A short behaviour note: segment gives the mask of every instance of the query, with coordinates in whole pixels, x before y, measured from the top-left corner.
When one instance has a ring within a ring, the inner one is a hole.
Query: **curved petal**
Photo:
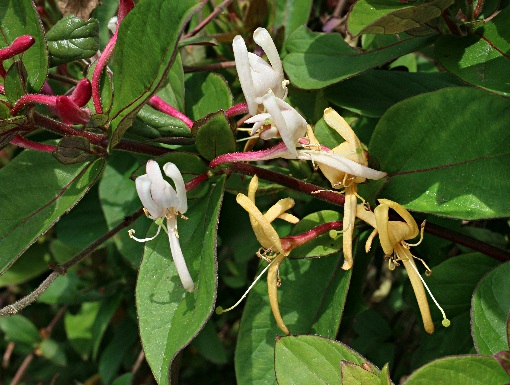
[[[253,83],[247,48],[243,38],[239,34],[233,38],[233,49],[236,67],[243,92],[251,115],[255,115],[257,112],[257,104],[255,101],[255,89]]]
[[[173,188],[169,183],[165,181],[162,175],[159,164],[153,160],[149,160],[146,165],[147,176],[151,179],[151,192],[152,198],[154,202],[159,208],[163,209],[173,207],[176,199],[176,194]]]
[[[322,163],[326,165],[337,169],[351,175],[362,177],[375,180],[381,179],[387,175],[387,173],[364,166],[341,155],[328,153],[328,152],[308,150],[298,150],[298,158],[301,159],[312,160],[318,163]]]
[[[378,199],[380,204],[386,205],[396,211],[404,220],[407,224],[409,228],[408,233],[402,238],[406,240],[414,238],[419,235],[419,230],[418,226],[416,222],[412,216],[404,207],[397,203],[393,201],[386,199]]]
[[[379,239],[385,255],[392,255],[394,251],[395,246],[400,240],[393,242],[390,238],[390,232],[392,229],[389,225],[389,219],[388,215],[389,211],[389,206],[383,204],[379,204],[374,210],[375,219],[376,223],[376,228],[379,233]]]
[[[284,76],[282,63],[280,57],[273,40],[267,30],[263,28],[259,27],[254,31],[253,36],[254,41],[263,49],[273,69],[277,75],[279,79],[279,88],[273,90],[276,96],[280,97],[280,98],[284,97],[285,91],[283,87]]]
[[[182,214],[187,211],[187,198],[185,184],[181,173],[175,164],[168,162],[163,166],[164,173],[170,178],[171,178],[175,185],[176,195],[176,200],[173,207]]]
[[[185,290],[191,293],[194,289],[194,283],[191,277],[184,258],[180,245],[178,237],[177,228],[177,220],[176,216],[172,216],[171,218],[167,220],[167,227],[170,246],[172,256],[179,276]]]
[[[151,179],[147,175],[143,175],[136,178],[135,182],[136,188],[139,198],[142,203],[143,207],[149,212],[151,219],[156,219],[163,216],[165,208],[159,207],[153,200],[151,194]]]
[[[271,116],[272,123],[278,130],[283,141],[291,154],[297,157],[296,144],[293,137],[294,136],[288,127],[287,123],[277,102],[278,99],[272,94],[268,94],[263,97],[263,104],[266,109]],[[306,130],[306,124],[305,127]]]

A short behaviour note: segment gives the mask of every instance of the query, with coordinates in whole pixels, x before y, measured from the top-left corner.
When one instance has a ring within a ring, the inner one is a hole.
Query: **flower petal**
[[[187,200],[185,184],[181,173],[175,164],[168,162],[163,166],[164,173],[174,182],[176,193],[176,200],[173,206],[176,210],[182,214],[187,211]]]
[[[280,87],[272,90],[278,98],[285,98],[285,91],[282,84],[284,80],[284,76],[282,63],[280,57],[273,40],[267,30],[263,28],[259,27],[254,31],[253,36],[254,41],[263,49],[274,71],[279,79]]]
[[[147,175],[143,175],[136,178],[135,183],[137,192],[140,200],[145,209],[149,212],[151,219],[156,219],[164,215],[164,208],[160,208],[153,200],[151,193],[151,179]]]
[[[167,220],[167,227],[170,246],[172,256],[179,276],[185,290],[189,292],[194,292],[194,283],[191,277],[184,258],[180,245],[178,237],[177,228],[177,220],[176,216],[172,216],[171,218]]]
[[[256,94],[251,73],[251,68],[249,60],[247,48],[243,38],[239,35],[236,35],[233,40],[233,49],[236,67],[243,92],[251,115],[255,115],[257,112],[257,104],[255,101]]]
[[[176,200],[176,195],[175,191],[171,185],[163,179],[159,164],[153,160],[148,160],[146,167],[147,175],[151,181],[151,192],[152,198],[155,204],[162,210],[167,208],[174,207]]]

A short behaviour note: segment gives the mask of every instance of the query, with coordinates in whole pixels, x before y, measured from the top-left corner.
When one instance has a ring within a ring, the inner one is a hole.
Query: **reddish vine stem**
[[[474,250],[482,253],[500,261],[506,262],[510,260],[510,253],[486,243],[479,241],[475,239],[440,226],[427,222],[425,228],[425,232],[453,242],[463,246],[468,247]]]
[[[229,5],[232,1],[233,0],[225,0],[220,4],[201,22],[191,31],[188,33],[183,37],[184,39],[189,38],[196,35],[199,32],[210,22]]]
[[[222,62],[209,64],[200,66],[185,66],[183,67],[184,73],[187,73],[203,71],[211,71],[224,69],[233,68],[235,67],[235,61],[225,61],[227,62]]]

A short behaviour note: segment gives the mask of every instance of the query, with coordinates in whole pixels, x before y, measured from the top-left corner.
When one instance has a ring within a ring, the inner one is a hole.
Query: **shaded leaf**
[[[347,29],[352,35],[367,34],[396,34],[404,32],[414,28],[418,28],[431,19],[441,16],[442,12],[452,4],[454,0],[437,0],[409,2],[390,2],[382,0],[358,0],[351,8],[347,21]]]
[[[276,8],[274,26],[276,30],[281,27],[285,27],[285,40],[293,32],[302,25],[307,25],[312,7],[312,0],[276,0],[275,3]]]
[[[472,303],[472,332],[477,350],[480,354],[491,355],[508,349],[507,330],[507,322],[510,306],[510,282],[508,279],[510,272],[510,261],[489,272],[480,282],[473,296]]]
[[[418,38],[402,35],[400,41],[391,45],[375,50],[361,51],[351,47],[345,42],[340,34],[322,33],[315,33],[303,26],[299,28],[287,39],[285,47],[288,53],[283,60],[285,70],[293,84],[297,87],[305,89],[318,89],[351,77],[388,62],[398,57],[425,47],[435,41],[433,37]]]
[[[195,138],[195,143],[198,151],[206,159],[211,160],[222,154],[231,153],[236,151],[236,140],[234,134],[236,127],[235,123],[231,121],[222,109],[216,113],[212,113],[195,122],[192,129],[192,133]]]
[[[510,83],[501,79],[508,79],[508,68],[510,64],[510,8],[507,7],[491,20],[487,22],[472,35],[461,37],[450,35],[440,37],[434,47],[436,58],[445,69],[466,82],[506,96],[510,96]]]
[[[208,114],[216,112],[221,109],[226,110],[232,106],[232,96],[227,83],[224,78],[219,75],[214,73],[198,72],[187,76],[185,82],[186,92],[185,97],[186,113],[192,120],[196,120],[202,118]]]

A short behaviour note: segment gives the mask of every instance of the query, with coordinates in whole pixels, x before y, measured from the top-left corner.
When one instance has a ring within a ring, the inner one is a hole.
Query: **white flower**
[[[270,129],[264,130],[260,133],[260,138],[265,140],[276,137],[279,133],[288,150],[293,156],[297,156],[296,145],[299,139],[305,135],[307,127],[307,122],[294,108],[270,92],[259,99],[267,112],[256,115],[247,120],[246,123],[254,123],[251,134],[252,135],[264,125],[270,125]]]
[[[155,220],[158,225],[158,231],[154,237],[139,239],[133,236],[134,230],[129,231],[130,237],[140,242],[145,242],[154,239],[159,233],[162,227],[168,234],[171,252],[178,274],[185,289],[191,293],[194,289],[194,284],[189,272],[180,246],[177,228],[177,216],[184,214],[187,210],[187,201],[185,185],[181,174],[177,167],[172,163],[168,162],[163,167],[163,171],[174,183],[175,189],[164,179],[157,161],[149,160],[146,165],[146,174],[137,177],[135,181],[138,195],[143,205],[147,216],[151,219]],[[165,230],[163,223],[164,218],[167,220],[167,225]]]
[[[242,37],[238,34],[233,41],[233,48],[236,66],[242,89],[251,115],[255,115],[260,112],[259,108],[261,101],[256,99],[263,97],[270,91],[278,98],[285,99],[287,91],[287,82],[284,78],[283,69],[280,57],[275,45],[270,35],[266,29],[262,28],[257,28],[253,35],[254,40],[264,51],[268,58],[271,65],[255,54],[248,52],[246,45]]]

